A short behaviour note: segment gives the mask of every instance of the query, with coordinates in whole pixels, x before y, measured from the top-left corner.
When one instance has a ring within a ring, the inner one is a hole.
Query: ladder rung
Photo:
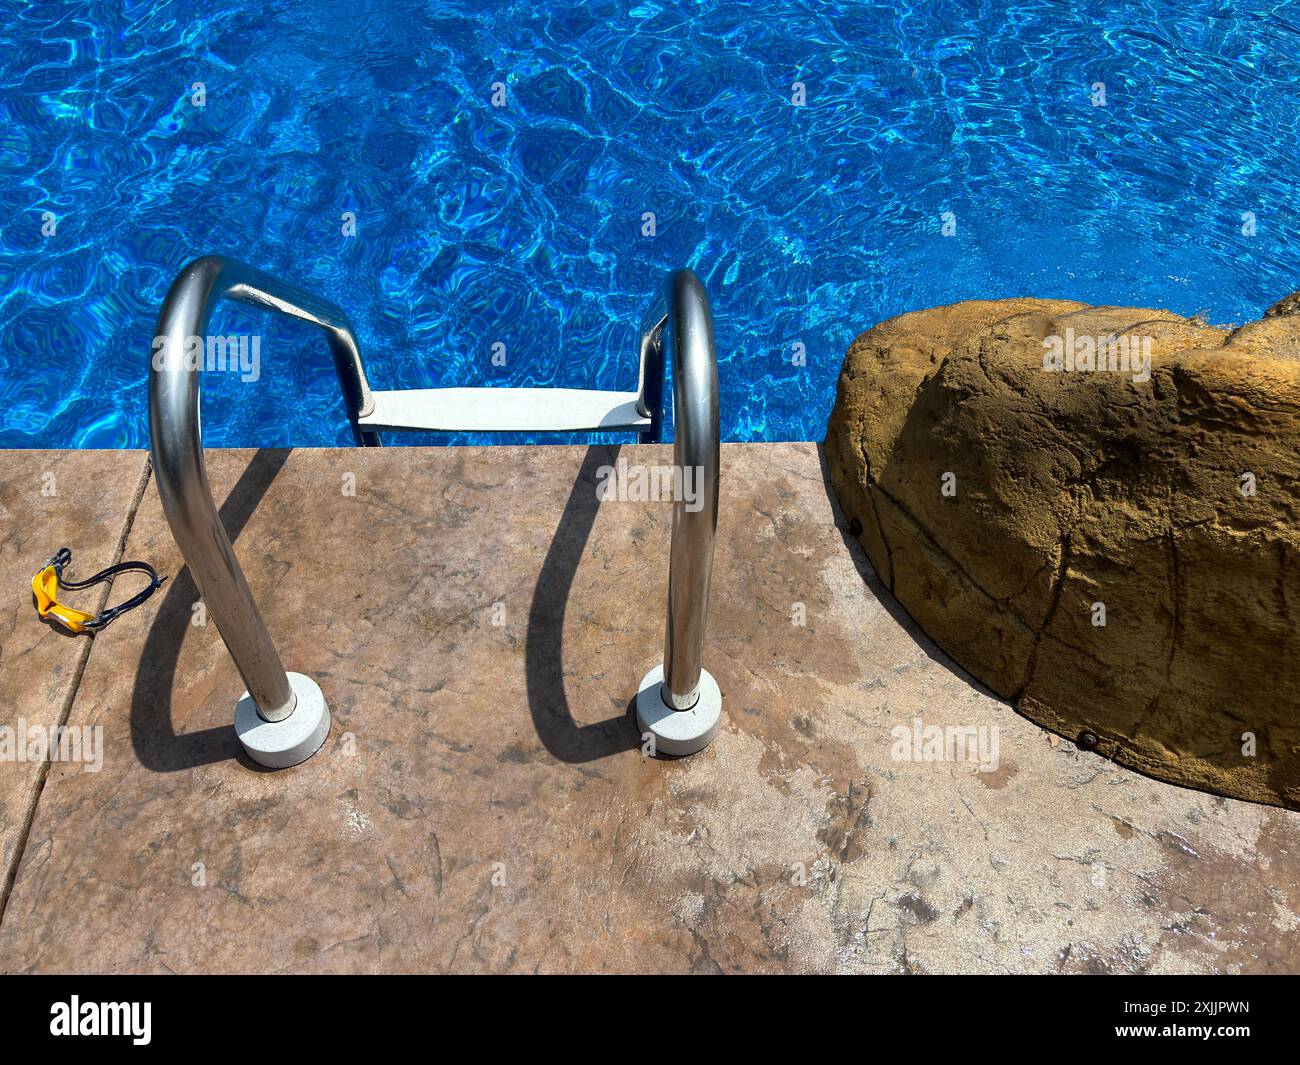
[[[595,430],[628,431],[649,429],[652,419],[637,412],[638,393],[559,388],[452,388],[373,391],[373,412],[358,419],[360,428],[377,431],[424,430],[438,431],[571,432]]]

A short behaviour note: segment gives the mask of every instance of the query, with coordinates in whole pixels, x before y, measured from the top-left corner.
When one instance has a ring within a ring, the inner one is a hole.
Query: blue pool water
[[[205,251],[230,254],[340,302],[352,315],[375,387],[476,384],[634,388],[636,323],[667,269],[688,264],[706,280],[715,312],[726,440],[821,439],[844,349],[859,331],[898,312],[974,297],[1028,295],[1154,306],[1240,323],[1299,285],[1300,12],[1295,3],[1215,2],[752,3],[332,2],[257,5],[214,0],[203,4],[6,3],[0,35],[0,446],[144,447],[147,443],[146,368],[159,302],[182,264]],[[209,374],[204,386],[205,441],[213,445],[323,445],[350,441],[327,350],[310,328],[226,306],[213,331],[262,335],[259,381]],[[645,211],[657,215],[656,236],[641,234]],[[492,344],[506,344],[506,366],[492,365]],[[192,83],[205,84],[205,107],[190,102]],[[491,103],[496,81],[507,84],[505,107]],[[793,82],[805,85],[806,106],[791,104]],[[340,232],[347,211],[358,219],[354,238]],[[1094,106],[1091,85],[1105,83],[1105,106]],[[1243,235],[1243,212],[1254,212],[1256,234]],[[955,215],[956,234],[943,236],[943,212]]]

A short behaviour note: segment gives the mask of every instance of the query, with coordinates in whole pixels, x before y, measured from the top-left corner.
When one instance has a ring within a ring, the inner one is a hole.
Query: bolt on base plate
[[[275,769],[291,767],[307,760],[322,746],[330,730],[331,717],[322,691],[312,679],[299,673],[289,672],[287,676],[297,704],[289,717],[277,722],[268,722],[260,716],[255,702],[246,691],[237,705],[235,713],[235,728],[240,741],[250,758],[262,766]]]
[[[712,741],[720,725],[722,696],[716,681],[707,670],[701,670],[698,701],[690,710],[676,710],[666,705],[662,697],[663,668],[661,664],[651,670],[642,681],[636,699],[636,716],[638,728],[643,736],[648,732],[653,739],[655,753],[676,756],[690,755],[703,749]]]

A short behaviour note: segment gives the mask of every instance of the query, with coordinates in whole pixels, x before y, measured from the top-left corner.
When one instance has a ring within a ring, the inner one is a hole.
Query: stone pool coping
[[[1159,784],[1048,735],[973,683],[921,634],[877,581],[831,498],[817,444],[724,445],[719,535],[706,663],[725,693],[723,730],[707,752],[677,762],[644,759],[628,711],[637,683],[662,652],[670,508],[595,499],[601,464],[670,462],[670,449],[656,446],[209,451],[209,471],[223,517],[285,664],[319,681],[335,717],[326,747],[303,767],[261,772],[240,753],[231,722],[242,684],[212,625],[198,625],[197,596],[165,524],[143,452],[1,452],[0,721],[103,727],[103,767],[0,762],[0,842],[4,879],[0,972],[353,972],[357,971],[1280,972],[1300,969],[1300,815]],[[28,588],[32,571],[66,542],[79,574],[122,557],[146,559],[172,577],[155,597],[92,640],[67,638],[37,621]],[[891,730],[931,725],[998,730],[998,767],[901,757]]]

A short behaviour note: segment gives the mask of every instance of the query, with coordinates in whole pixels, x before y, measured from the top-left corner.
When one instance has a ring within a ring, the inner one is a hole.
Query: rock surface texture
[[[0,671],[22,691],[0,705],[0,729],[19,720],[102,730],[99,766],[0,762],[0,920],[0,973],[391,972],[1300,973],[1300,813],[1205,794],[1143,777],[1039,729],[955,668],[884,591],[830,496],[822,450],[810,443],[722,444],[721,501],[704,663],[725,692],[723,727],[708,749],[685,759],[648,759],[629,705],[643,674],[662,654],[672,507],[597,497],[602,466],[670,464],[670,445],[207,450],[206,463],[221,516],[284,664],[319,681],[335,722],[323,750],[290,771],[262,772],[244,757],[231,723],[243,682],[212,623],[194,624],[197,590],[172,537],[143,452],[0,452],[0,512],[38,516],[1,541]],[[170,578],[157,594],[91,639],[66,638],[37,621],[26,581],[51,552],[50,531],[65,533],[79,564],[145,558]],[[996,760],[930,758],[897,749],[897,729],[978,727],[999,738]],[[56,474],[58,495],[40,501],[46,472]],[[64,667],[45,697],[39,678]],[[401,573],[401,595],[379,595]]]
[[[827,462],[841,504],[885,584],[925,631],[966,670],[1036,723],[1159,779],[1255,801],[1300,808],[1300,320],[1281,303],[1263,319],[1229,333],[1162,311],[1019,299],[968,302],[902,315],[861,334],[848,351],[826,440]],[[1101,354],[1133,352],[1128,369],[1045,371],[1044,356],[1063,350],[1084,356],[1089,345]],[[1132,364],[1149,350],[1149,375]]]

